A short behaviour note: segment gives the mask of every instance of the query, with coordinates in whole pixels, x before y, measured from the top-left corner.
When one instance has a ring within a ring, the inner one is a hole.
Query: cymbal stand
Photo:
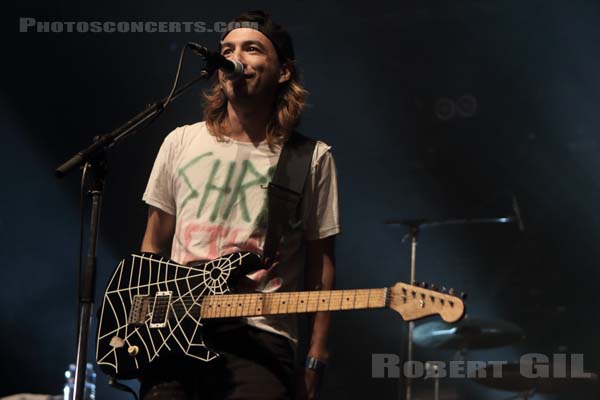
[[[515,210],[515,215],[496,218],[467,218],[439,220],[418,219],[408,220],[389,220],[385,221],[385,225],[401,225],[408,226],[409,232],[402,238],[403,243],[407,238],[411,238],[411,259],[410,284],[416,284],[416,251],[418,243],[418,237],[421,227],[430,227],[446,225],[482,224],[497,223],[505,224],[518,222],[521,225],[520,217]],[[413,338],[414,322],[410,321],[408,325],[407,346],[407,354],[406,361],[403,366],[413,361]],[[412,400],[412,378],[406,377],[401,372],[400,379],[404,378],[405,382],[405,400]],[[399,394],[402,399],[402,392],[400,389]]]
[[[414,284],[416,280],[416,252],[418,241],[418,235],[420,231],[420,222],[416,221],[412,221],[409,224],[409,232],[404,239],[410,236],[411,242],[411,260],[410,279],[410,283]],[[413,338],[414,322],[410,321],[408,325],[407,350],[407,357],[406,362],[410,364],[413,360]],[[405,381],[406,388],[405,399],[408,400],[412,400],[412,378],[406,376]]]

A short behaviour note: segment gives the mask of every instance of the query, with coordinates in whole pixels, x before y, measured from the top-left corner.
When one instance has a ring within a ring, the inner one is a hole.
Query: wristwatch
[[[305,364],[305,368],[312,370],[319,374],[320,374],[325,370],[326,364],[322,361],[318,359],[311,356],[307,356],[306,359]]]

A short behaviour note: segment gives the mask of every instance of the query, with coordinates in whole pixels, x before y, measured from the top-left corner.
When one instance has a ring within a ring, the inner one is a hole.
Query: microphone
[[[228,80],[235,81],[243,77],[244,66],[240,61],[227,59],[222,55],[220,53],[208,50],[206,47],[193,42],[188,42],[187,45],[191,50],[200,55],[205,59],[210,67],[215,67],[222,70],[224,73],[224,78]]]
[[[515,221],[520,232],[524,232],[525,231],[525,227],[521,216],[520,208],[517,201],[516,195],[513,195],[512,202],[513,209],[514,215],[514,223]]]

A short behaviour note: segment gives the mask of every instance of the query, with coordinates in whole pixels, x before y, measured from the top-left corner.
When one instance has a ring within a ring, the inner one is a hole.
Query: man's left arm
[[[305,279],[305,290],[334,290],[335,278],[335,235],[321,239],[313,240],[307,242],[307,267]],[[327,342],[331,317],[330,312],[316,312],[312,319],[312,326],[308,353],[306,357],[311,357],[323,363],[327,363],[329,356],[328,346]],[[304,376],[304,380],[307,398],[312,399],[316,397],[320,377],[320,373],[305,367]]]

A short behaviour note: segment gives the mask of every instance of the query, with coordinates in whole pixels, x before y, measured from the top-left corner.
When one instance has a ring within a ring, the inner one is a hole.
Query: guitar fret
[[[285,314],[285,303],[284,296],[286,296],[282,293],[279,293],[278,296],[278,314]]]
[[[211,299],[212,311],[212,316],[218,318],[219,316],[219,306],[218,308],[219,298],[216,296],[211,296],[212,300]]]
[[[286,295],[285,293],[281,293],[279,296],[279,303],[280,305],[279,310],[279,314],[286,314],[287,310],[287,305],[285,297]]]
[[[290,293],[290,297],[291,311],[293,313],[298,313],[298,309],[299,305],[298,300],[299,294],[297,293]]]
[[[345,309],[347,309],[346,310],[351,308],[350,297],[346,290],[342,291],[342,300],[343,304],[341,308],[342,310]]]
[[[291,313],[295,314],[297,313],[298,305],[298,294],[296,293],[290,292],[289,297],[288,311]]]
[[[319,294],[317,300],[318,301],[317,306],[317,311],[326,311],[328,310],[328,306],[327,299],[324,297],[325,293],[326,292],[318,292]]]
[[[282,292],[280,293],[274,293],[269,296],[273,296],[273,302],[277,304],[277,311],[273,313],[280,314],[286,314],[287,312],[289,299],[286,297],[288,293]]]
[[[209,307],[210,299],[207,295],[202,301],[201,312],[201,318],[209,318],[210,316],[210,312],[212,311]]]
[[[248,311],[248,295],[246,294],[242,294],[244,295],[240,296],[240,300],[242,303],[242,308],[241,306],[239,317],[243,317]]]
[[[257,300],[257,296],[255,294],[254,296],[250,296],[248,314],[246,315],[252,316],[250,315],[255,315],[256,305]]]
[[[307,294],[306,305],[306,310],[307,312],[311,312],[314,311],[312,307],[313,307],[312,304],[313,293],[312,292],[308,292]]]
[[[249,306],[248,311],[248,316],[256,315],[256,311],[258,298],[258,295],[255,294],[250,296]]]
[[[333,300],[330,305],[332,310],[340,310],[342,307],[342,298],[341,293],[339,293],[335,292],[332,296],[337,302],[338,303],[334,303]]]
[[[212,317],[217,318],[218,316],[218,310],[219,310],[217,305],[219,300],[218,299],[216,296],[210,296],[211,300],[212,316]]]
[[[288,299],[284,300],[285,309],[285,313],[288,313],[289,311],[289,303],[291,296],[291,292],[288,292],[287,298]]]
[[[278,300],[279,296],[278,292],[277,294],[269,293],[271,294],[264,294],[263,309],[263,313],[264,311],[265,315],[272,314],[270,315],[275,315],[279,313],[279,307],[280,305]]]
[[[314,305],[315,303],[315,307],[314,311],[321,311],[322,304],[323,304],[322,300],[323,292],[319,291],[316,291],[315,294],[316,299],[315,300]]]
[[[268,300],[266,295],[264,294],[256,294],[255,297],[255,308],[254,308],[252,316],[259,316],[264,315],[266,307],[267,309],[268,307],[267,300]]]
[[[206,318],[208,313],[207,306],[208,302],[207,297],[204,297],[201,302],[200,311],[200,318]]]
[[[302,292],[301,291],[298,295],[297,304],[298,304],[297,309],[298,312],[306,312],[306,301],[304,297]]]
[[[298,313],[298,305],[299,307],[298,298],[299,297],[298,293],[294,293],[289,296],[293,297],[294,311],[292,312],[297,313]]]
[[[235,294],[237,295],[234,295],[231,301],[232,306],[231,311],[231,316],[234,317],[238,317],[239,309],[238,311],[239,305],[238,307],[240,295],[239,294]]]
[[[364,302],[363,296],[365,292],[365,290],[360,289],[362,290],[357,290],[355,294],[355,308],[357,309],[361,309],[366,308],[366,304]],[[358,301],[358,305],[357,303]]]
[[[293,309],[294,307],[293,293],[292,292],[288,292],[286,303],[286,313],[294,313]]]
[[[322,304],[325,304],[321,301],[325,299],[322,299],[323,293],[319,291],[315,293],[317,298],[316,297],[315,311],[324,311],[322,308]]]
[[[213,307],[214,311],[214,315],[216,318],[220,318],[221,316],[221,303],[222,299],[220,297],[214,296]]]
[[[231,295],[219,295],[218,298],[219,305],[218,306],[218,314],[220,318],[224,318],[229,316],[230,307],[228,307],[228,303],[230,306]]]
[[[286,314],[287,310],[287,302],[286,297],[287,293],[281,292],[283,293],[276,293],[269,295],[273,297],[274,301],[278,304],[277,310],[277,314]]]
[[[245,316],[247,312],[248,308],[248,295],[246,294],[242,294],[240,297],[240,301],[242,305],[240,308],[239,315],[241,317]]]
[[[237,311],[236,315],[237,317],[241,317],[244,316],[244,307],[245,303],[246,295],[242,294],[243,295],[240,295],[237,307]]]
[[[227,315],[227,310],[226,303],[227,299],[225,296],[221,296],[219,299],[219,313],[220,317],[226,317]]]
[[[275,314],[279,314],[280,312],[281,304],[280,299],[280,295],[279,293],[275,293],[269,296],[272,300],[271,309],[274,315]]]
[[[284,297],[286,295],[283,293],[278,293],[272,295],[274,299],[277,304],[277,314],[285,314],[286,309],[286,305]]]
[[[235,297],[232,302],[232,314],[234,317],[238,317],[240,316],[241,306],[240,308],[242,294],[236,294]]]
[[[228,312],[229,310],[227,304],[229,303],[228,298],[228,297],[232,295],[226,295],[221,297],[220,307],[221,317],[228,317]]]
[[[262,303],[262,312],[260,312],[264,315],[268,315],[272,313],[273,300],[271,294],[264,294],[264,299]]]
[[[305,293],[303,293],[301,297],[300,303],[301,301],[301,306],[300,310],[305,313],[307,312],[307,308],[308,304],[307,301],[307,297]]]
[[[260,315],[263,308],[262,306],[263,304],[263,300],[264,300],[263,296],[256,296],[255,299],[256,299],[255,304],[254,310],[253,310],[255,314],[253,315]]]
[[[285,302],[283,298],[284,297],[284,293],[274,293],[269,295],[269,297],[272,301],[273,305],[273,314],[284,314],[285,312],[284,308],[285,306]],[[276,304],[276,308],[275,310],[275,306]]]
[[[230,295],[232,296],[228,296],[229,298],[226,305],[226,315],[227,317],[231,317],[235,316],[234,314],[236,298],[237,295]]]
[[[229,317],[230,305],[230,296],[232,296],[233,295],[229,295],[227,296],[222,296],[221,299],[221,306],[220,308],[222,317]]]
[[[243,302],[242,303],[243,297],[243,295],[242,294],[238,294],[233,304],[234,304],[234,309],[233,313],[235,317],[239,317],[242,316],[241,314]]]

